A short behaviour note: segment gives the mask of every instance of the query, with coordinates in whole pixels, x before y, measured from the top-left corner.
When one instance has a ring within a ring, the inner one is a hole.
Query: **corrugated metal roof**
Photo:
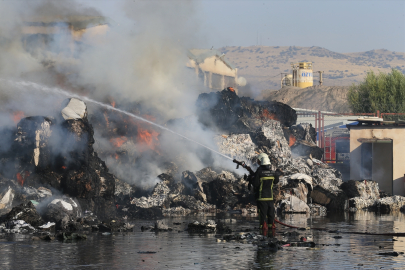
[[[236,67],[232,64],[225,58],[225,54],[224,54],[217,50],[213,49],[190,49],[188,52],[188,57],[191,59],[195,60],[198,64],[203,63],[205,59],[210,57],[215,56],[222,60],[228,67],[232,69],[236,69]]]

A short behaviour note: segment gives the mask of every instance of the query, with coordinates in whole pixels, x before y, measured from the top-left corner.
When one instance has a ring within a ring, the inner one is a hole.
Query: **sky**
[[[199,33],[201,47],[245,46],[259,45],[268,46],[300,46],[304,47],[319,46],[339,53],[360,52],[376,49],[385,49],[398,52],[405,52],[405,0],[380,0],[376,1],[368,0],[353,0],[349,1],[337,0],[299,0],[294,1],[270,0],[266,1],[250,0],[195,0],[194,5],[194,17],[197,23],[196,33]],[[118,7],[119,0],[92,1],[117,22],[124,19],[114,16],[114,9]],[[187,0],[165,0],[179,4]]]

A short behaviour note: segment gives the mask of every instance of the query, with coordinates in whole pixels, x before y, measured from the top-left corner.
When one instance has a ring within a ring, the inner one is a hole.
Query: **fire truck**
[[[345,128],[338,128],[336,129],[332,129],[325,132],[324,145],[324,154],[323,161],[326,163],[348,163],[350,159],[350,135],[349,131]]]

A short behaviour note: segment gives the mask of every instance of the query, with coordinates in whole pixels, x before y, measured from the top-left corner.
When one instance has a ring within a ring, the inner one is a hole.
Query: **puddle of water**
[[[314,217],[299,215],[280,217],[280,221],[300,227],[324,227],[330,230],[340,230],[342,233],[329,233],[325,231],[299,231],[279,226],[277,228],[278,237],[282,239],[281,232],[299,232],[299,236],[283,238],[297,241],[300,236],[312,237],[317,246],[313,249],[289,247],[272,254],[266,250],[259,250],[257,246],[233,242],[225,243],[216,243],[216,234],[190,234],[184,230],[188,222],[195,219],[203,221],[214,217],[201,216],[174,218],[167,218],[168,223],[172,226],[173,231],[160,233],[140,232],[140,226],[154,223],[150,221],[135,221],[137,230],[132,233],[115,233],[108,235],[92,233],[87,240],[72,243],[31,241],[31,235],[9,235],[0,240],[1,257],[0,258],[0,269],[34,269],[55,268],[65,269],[69,268],[88,269],[405,269],[405,257],[402,253],[398,257],[377,255],[382,252],[405,252],[405,237],[395,238],[384,236],[356,235],[342,232],[366,231],[379,233],[394,232],[405,232],[405,220],[403,214],[387,215],[360,212],[355,214],[331,215],[324,217]],[[256,218],[245,218],[238,216],[227,216],[237,221],[228,225],[235,231],[259,226]],[[333,236],[342,236],[338,240]]]

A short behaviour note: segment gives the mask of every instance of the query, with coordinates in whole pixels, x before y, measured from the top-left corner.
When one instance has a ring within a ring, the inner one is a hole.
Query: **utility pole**
[[[322,73],[323,75],[324,71],[318,71],[319,75],[319,85],[322,86],[323,82],[323,78]]]

